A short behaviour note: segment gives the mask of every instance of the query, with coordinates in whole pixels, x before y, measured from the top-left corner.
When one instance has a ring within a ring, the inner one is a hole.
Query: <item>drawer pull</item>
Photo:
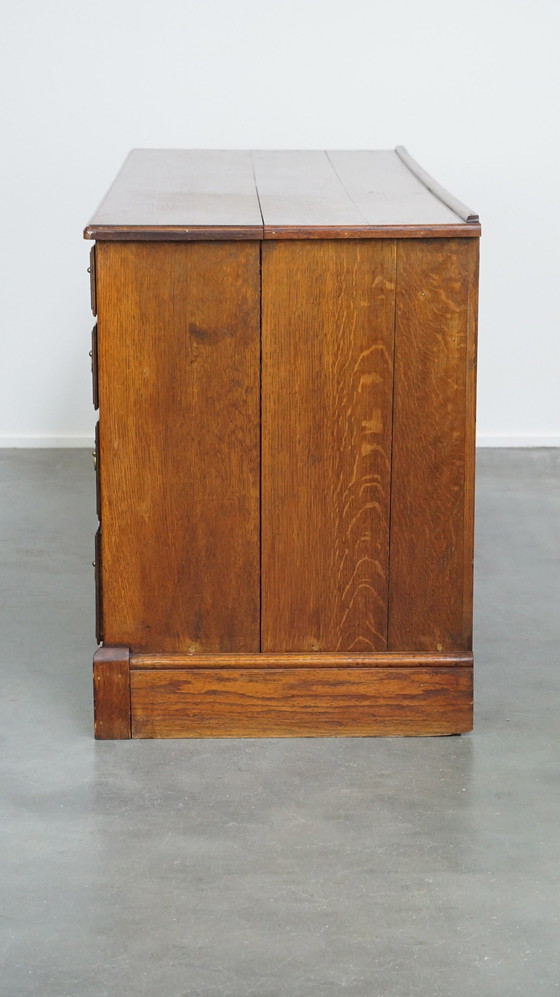
[[[94,470],[97,470],[97,453],[94,449],[91,453],[92,457]]]

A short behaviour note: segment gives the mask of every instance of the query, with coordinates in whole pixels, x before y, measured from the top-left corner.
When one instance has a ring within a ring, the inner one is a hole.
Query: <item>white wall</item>
[[[94,420],[90,400],[87,244],[81,240],[81,231],[130,147],[390,148],[401,142],[437,180],[480,213],[483,225],[480,314],[479,433],[481,443],[560,444],[558,289],[558,124],[560,4],[553,0],[383,0],[72,0],[2,0],[2,101],[7,105],[0,131],[2,168],[0,338],[0,445],[62,445],[90,442]]]

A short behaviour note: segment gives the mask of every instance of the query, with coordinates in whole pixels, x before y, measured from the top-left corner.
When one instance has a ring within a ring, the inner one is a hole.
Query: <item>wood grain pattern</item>
[[[134,737],[273,736],[309,736],[438,735],[465,732],[472,727],[472,669],[467,667],[398,669],[334,668],[296,669],[284,667],[279,669],[237,670],[131,670],[132,733]]]
[[[102,647],[94,654],[93,667],[94,697],[94,729],[96,739],[127,739],[131,737],[131,712],[129,666],[129,649],[124,647]]]
[[[94,658],[96,737],[363,736],[461,733],[472,729],[472,597],[478,216],[445,192],[400,148],[394,152],[247,152],[135,150],[84,235],[99,239],[91,254],[92,308],[99,321],[91,343],[95,403],[101,413],[96,435],[99,530],[96,539],[97,639],[106,642]]]
[[[130,658],[130,668],[152,669],[173,668],[184,668],[188,669],[209,668],[217,669],[232,668],[239,670],[248,669],[289,667],[287,668],[405,668],[472,667],[473,661],[472,654],[444,654],[436,652],[368,652],[359,654],[322,652],[306,654],[300,653],[278,653],[262,652],[245,654],[205,654],[187,655],[178,653],[158,654],[133,653]]]
[[[476,415],[477,391],[478,322],[479,290],[479,266],[480,240],[472,240],[468,267],[468,306],[466,338],[465,373],[465,459],[463,515],[463,627],[464,645],[468,650],[472,649],[474,578],[475,481],[476,477]]]
[[[399,150],[341,151],[303,150],[229,151],[207,150],[133,150],[84,233],[85,238],[107,241],[162,241],[283,239],[292,238],[348,239],[480,235],[480,227],[473,212],[465,222],[454,209],[465,207],[424,173],[399,146]]]
[[[422,243],[401,242],[398,246],[391,527],[389,645],[391,649],[460,651],[471,649],[474,449],[474,374],[476,350],[476,274],[478,262],[478,240],[427,240]]]
[[[104,630],[106,643],[126,644],[134,650],[183,651],[250,651],[259,649],[259,244],[212,243],[98,243],[98,355],[100,386],[100,450],[103,469],[102,487]]]
[[[388,534],[395,256],[395,244],[368,242],[278,243],[263,244],[262,385],[262,651],[371,651],[386,647]]]

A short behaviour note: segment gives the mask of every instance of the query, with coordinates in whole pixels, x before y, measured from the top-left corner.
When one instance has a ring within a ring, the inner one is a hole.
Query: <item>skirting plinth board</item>
[[[124,648],[104,648],[97,652],[98,668],[119,672],[113,686],[119,703],[112,704],[107,691],[96,699],[96,736],[120,738],[355,736],[443,735],[464,733],[472,729],[473,655],[383,652],[352,655],[348,653],[293,654],[131,654],[125,661]],[[127,693],[124,686],[126,668],[129,676],[130,716],[126,719]]]

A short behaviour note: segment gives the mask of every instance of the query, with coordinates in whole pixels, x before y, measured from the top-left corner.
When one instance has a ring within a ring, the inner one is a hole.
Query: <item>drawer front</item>
[[[101,523],[101,469],[100,452],[99,429],[99,420],[95,427],[95,447],[93,453],[93,459],[96,478],[96,509],[98,518]]]
[[[90,355],[91,359],[92,387],[92,397],[94,409],[98,410],[99,406],[98,389],[98,370],[97,347],[97,322],[92,329],[91,340],[92,346]]]

